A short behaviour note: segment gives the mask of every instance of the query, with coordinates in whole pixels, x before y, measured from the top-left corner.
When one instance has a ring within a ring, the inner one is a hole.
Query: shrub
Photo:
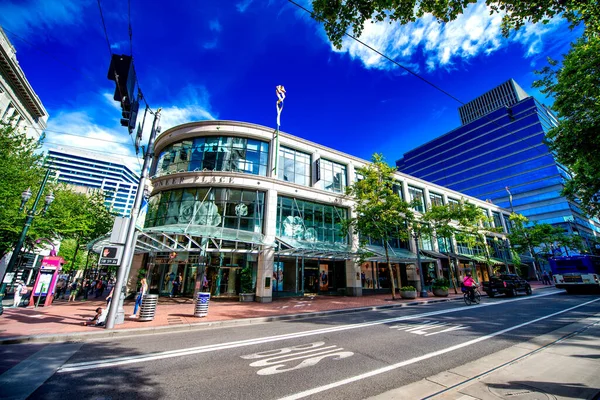
[[[247,266],[242,269],[241,273],[240,282],[240,286],[241,293],[252,293],[254,292],[252,275],[252,268],[249,266]]]
[[[443,278],[438,278],[433,281],[432,288],[435,289],[448,290],[449,286],[449,282],[447,279]]]
[[[401,292],[416,291],[416,288],[412,286],[404,286],[400,288],[400,290]]]

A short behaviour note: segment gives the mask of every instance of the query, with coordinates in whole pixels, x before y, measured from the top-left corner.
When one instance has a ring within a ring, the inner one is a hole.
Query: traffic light
[[[127,127],[130,134],[135,130],[136,123],[139,106],[139,102],[137,96],[135,95],[136,77],[133,61],[131,56],[123,55],[112,55],[111,61],[108,72],[108,79],[114,81],[116,85],[115,91],[113,99],[121,103],[122,113],[122,118],[120,122],[122,126]]]
[[[138,111],[139,109],[139,102],[136,98],[130,105],[130,109],[128,110],[123,107],[122,110],[122,119],[120,120],[121,126],[128,127],[129,134],[132,134],[135,129]]]

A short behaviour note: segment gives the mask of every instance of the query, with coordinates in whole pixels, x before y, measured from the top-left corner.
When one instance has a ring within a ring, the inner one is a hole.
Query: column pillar
[[[273,281],[272,283],[275,247],[268,247],[264,246],[258,257],[257,284],[256,291],[256,301],[261,302],[272,302],[272,291]],[[269,189],[266,194],[265,199],[264,219],[263,221],[264,225],[265,239],[267,243],[275,243],[277,211],[277,191],[273,189]]]

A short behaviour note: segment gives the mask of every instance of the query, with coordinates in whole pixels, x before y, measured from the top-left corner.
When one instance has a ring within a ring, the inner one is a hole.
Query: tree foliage
[[[0,257],[10,251],[15,244],[23,228],[26,215],[19,208],[21,201],[21,193],[30,187],[33,195],[26,207],[30,207],[40,188],[44,173],[43,158],[39,151],[40,143],[8,124],[0,124]],[[28,244],[31,248],[34,240],[43,237],[52,240],[74,239],[82,246],[93,239],[110,231],[114,218],[104,204],[104,195],[98,191],[87,194],[77,192],[72,188],[52,181],[52,177],[46,185],[43,195],[54,192],[55,199],[45,215],[35,217],[28,233]],[[37,210],[42,211],[44,198],[43,196]]]
[[[313,15],[318,21],[325,22],[325,29],[328,36],[336,48],[341,48],[343,35],[351,29],[353,33],[357,37],[361,35],[365,22],[384,22],[406,24],[420,18],[426,14],[431,14],[440,22],[448,22],[455,19],[464,12],[465,8],[478,0],[401,1],[397,0],[313,0]],[[502,25],[503,35],[508,36],[511,30],[519,30],[526,22],[538,23],[548,23],[551,18],[558,15],[562,16],[570,22],[572,27],[584,22],[587,31],[598,32],[600,25],[600,7],[596,1],[569,0],[486,0],[491,13],[504,13]]]
[[[600,37],[582,38],[572,45],[571,49],[564,58],[561,67],[555,60],[549,60],[551,65],[538,72],[544,78],[534,83],[534,87],[539,87],[543,93],[554,98],[553,110],[557,112],[559,119],[558,126],[550,130],[547,135],[549,147],[555,152],[558,161],[571,170],[572,179],[566,180],[563,194],[570,199],[578,202],[588,215],[596,217],[600,216],[600,160],[598,156],[600,149]]]
[[[389,267],[392,295],[395,299],[395,284],[389,256],[389,239],[394,238],[406,240],[409,236],[409,221],[414,220],[414,214],[409,203],[405,201],[393,190],[396,183],[393,177],[396,170],[386,163],[382,155],[374,154],[372,158],[372,162],[361,168],[357,168],[357,173],[362,176],[361,180],[356,180],[351,186],[347,187],[347,195],[354,201],[353,212],[354,216],[344,221],[344,229],[348,232],[353,232],[361,237],[361,248],[365,246],[367,238],[382,242],[386,255],[386,261]]]

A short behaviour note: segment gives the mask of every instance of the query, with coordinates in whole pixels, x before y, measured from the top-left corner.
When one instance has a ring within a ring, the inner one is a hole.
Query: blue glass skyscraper
[[[560,194],[565,181],[569,179],[569,172],[556,161],[545,142],[545,136],[548,130],[557,124],[556,118],[549,109],[530,96],[512,79],[458,108],[463,125],[406,153],[396,164],[400,171],[469,195],[488,201],[505,208],[512,208],[533,221],[563,226],[566,232],[576,232],[586,237],[599,236],[600,224],[586,217],[576,203],[568,200]],[[511,205],[508,188],[513,197]]]

